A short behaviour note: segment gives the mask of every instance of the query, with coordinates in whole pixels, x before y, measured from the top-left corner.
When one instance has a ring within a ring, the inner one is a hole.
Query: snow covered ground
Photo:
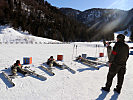
[[[104,57],[99,58],[100,60],[107,61],[106,48],[104,48],[102,42],[79,42],[81,43],[75,42],[77,43],[65,44],[0,44],[0,73],[3,71],[6,71],[5,67],[6,68],[10,67],[18,58],[23,64],[23,57],[32,57],[33,59],[33,63],[29,66],[38,73],[47,77],[47,80],[42,80],[38,78],[31,76],[24,77],[24,76],[20,74],[17,78],[13,79],[14,84],[15,82],[15,87],[10,86],[6,81],[6,80],[3,76],[3,74],[0,74],[0,96],[0,100],[132,100],[133,98],[133,91],[132,87],[133,81],[133,63],[132,61],[133,57],[131,54],[127,62],[127,70],[122,90],[120,95],[117,94],[113,92],[113,88],[115,87],[117,82],[117,78],[115,76],[111,89],[112,90],[108,93],[105,92],[100,90],[102,86],[104,86],[106,81],[106,77],[108,72],[108,67],[106,66],[99,66],[100,68],[101,69],[97,70],[88,66],[72,61],[76,56],[84,54],[87,54],[87,56],[99,57],[99,53],[104,53]],[[76,71],[76,74],[73,74],[67,70],[61,70],[57,68],[54,68],[53,71],[56,74],[52,77],[39,67],[42,63],[46,62],[49,57],[53,55],[56,60],[58,54],[63,54],[63,62]],[[128,45],[133,46],[131,43]],[[76,47],[75,45],[77,45],[77,49]]]
[[[29,34],[28,33],[28,32],[17,31],[12,28],[8,26],[0,26],[0,42],[5,43],[17,43],[15,42],[20,43],[36,43],[34,42],[39,43],[41,42],[42,43],[61,43],[58,41],[49,39],[38,37],[33,36]]]

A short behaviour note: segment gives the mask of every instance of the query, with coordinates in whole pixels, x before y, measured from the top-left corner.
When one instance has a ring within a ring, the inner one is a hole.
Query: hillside
[[[30,44],[35,44],[35,43],[39,44],[42,43],[40,44],[51,43],[62,43],[60,41],[48,39],[46,38],[36,37],[31,35],[27,32],[18,31],[13,29],[12,27],[6,26],[0,26],[0,43],[2,43],[13,44],[11,43],[16,44],[17,43],[22,44],[20,43],[24,44],[22,43],[27,44],[27,43]]]
[[[66,15],[72,18],[72,17],[76,19],[76,20],[81,22],[89,26],[91,26],[97,23],[101,24],[105,23],[106,24],[114,22],[112,21],[117,21],[114,28],[118,28],[117,27],[119,28],[120,29],[118,30],[123,29],[131,25],[132,25],[131,22],[132,20],[133,22],[133,16],[132,9],[128,11],[121,10],[117,9],[110,9],[94,8],[83,11],[77,11],[76,9],[66,8],[60,8],[60,12],[61,11]],[[118,27],[118,24],[119,25],[123,25],[121,26]]]
[[[41,0],[0,0],[0,24],[3,25],[8,24],[8,25],[13,27],[16,29],[20,29],[23,31],[27,31],[32,35],[41,37],[55,39],[61,41],[89,41],[90,37],[88,31],[87,33],[87,28],[85,25],[78,22],[73,19],[68,18],[67,16],[61,13],[59,9],[55,7],[50,5],[47,1]]]
[[[110,36],[107,36],[109,35],[105,36],[103,35],[109,34],[111,34],[118,31],[122,31],[126,29],[129,29],[131,32],[133,29],[133,9],[132,9],[128,11],[121,10],[117,9],[108,9],[94,8],[83,11],[77,11],[76,9],[66,8],[60,8],[60,11],[71,18],[76,20],[87,25],[89,27],[88,32],[92,33],[96,35],[103,34],[102,38],[106,38]],[[96,39],[95,36],[94,38]],[[111,37],[113,37],[112,35]]]
[[[112,40],[114,37],[113,33],[115,32],[124,30],[128,28],[132,31],[133,30],[132,25],[133,27],[133,10],[125,11],[117,9],[104,9],[96,8],[90,9],[83,11],[81,11],[69,8],[62,8],[60,9],[55,7],[51,5],[46,1],[40,0],[1,0],[0,3],[0,24],[3,25],[8,24],[8,25],[13,27],[18,30],[24,31],[28,31],[31,35],[47,38],[68,42],[75,41],[97,41],[105,39],[106,40]]]

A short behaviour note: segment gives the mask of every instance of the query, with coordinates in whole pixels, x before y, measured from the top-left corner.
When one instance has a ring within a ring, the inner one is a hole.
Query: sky
[[[76,9],[82,11],[93,8],[105,8],[110,9],[108,8],[114,9],[129,10],[133,8],[133,0],[45,0],[47,1],[52,5],[60,8],[63,7],[71,8]]]

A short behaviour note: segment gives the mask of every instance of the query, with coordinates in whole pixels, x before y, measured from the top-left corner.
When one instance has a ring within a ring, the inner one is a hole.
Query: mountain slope
[[[82,11],[78,11],[78,13],[75,12],[78,10],[67,8],[61,8],[60,10],[65,14],[72,17],[71,15],[73,14],[74,18],[77,18],[75,19],[89,26],[91,26],[97,23],[97,22],[108,23],[113,21],[117,21],[118,19],[120,20],[116,23],[118,23],[117,27],[118,26],[120,22],[121,23],[128,22],[126,23],[125,24],[126,27],[129,22],[129,21],[126,20],[127,17],[129,17],[128,12],[129,11],[125,11],[116,9],[105,9],[95,8],[86,10],[81,12]],[[132,18],[128,19],[128,20],[132,20],[130,19]]]
[[[17,29],[21,29],[23,31],[27,31],[31,34],[35,36],[37,36],[54,39],[62,41],[88,41],[90,37],[88,36],[87,27],[84,25],[74,20],[69,18],[60,12],[60,10],[55,7],[51,6],[47,1],[41,0],[3,0],[1,1],[0,10],[0,24],[9,24],[15,28]]]
[[[12,28],[8,26],[0,26],[0,42],[3,43],[31,43],[29,44],[34,43],[43,43],[41,44],[46,43],[62,43],[58,41],[57,40],[53,40],[39,37],[36,37],[31,35],[27,32],[25,32],[17,31]]]
[[[96,8],[90,9],[83,11],[78,11],[78,14],[77,12],[76,14],[77,10],[68,8],[64,8],[62,9],[63,8],[59,9],[65,14],[71,18],[73,18],[80,22],[81,22],[87,25],[88,27],[89,25],[89,29],[90,33],[92,32],[97,35],[97,33],[104,34],[109,34],[113,32],[113,33],[115,32],[124,30],[128,28],[131,31],[133,24],[133,9],[129,10],[130,11],[125,11],[117,9],[106,9]]]

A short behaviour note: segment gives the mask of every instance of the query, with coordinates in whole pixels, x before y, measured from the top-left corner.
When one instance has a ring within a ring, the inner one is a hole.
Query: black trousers
[[[112,84],[113,79],[117,73],[117,87],[116,85],[117,89],[120,89],[121,90],[123,84],[124,78],[124,76],[126,72],[126,67],[125,66],[127,65],[122,65],[112,64],[110,68],[109,67],[109,71],[107,77],[106,87],[110,89],[110,88]]]
[[[53,66],[58,66],[56,67],[62,68],[62,65],[59,64],[55,61],[50,61],[46,63],[48,64],[49,66],[52,62]]]
[[[17,72],[22,73],[20,74],[25,74],[27,72],[22,69],[23,68],[17,67],[17,68]]]

